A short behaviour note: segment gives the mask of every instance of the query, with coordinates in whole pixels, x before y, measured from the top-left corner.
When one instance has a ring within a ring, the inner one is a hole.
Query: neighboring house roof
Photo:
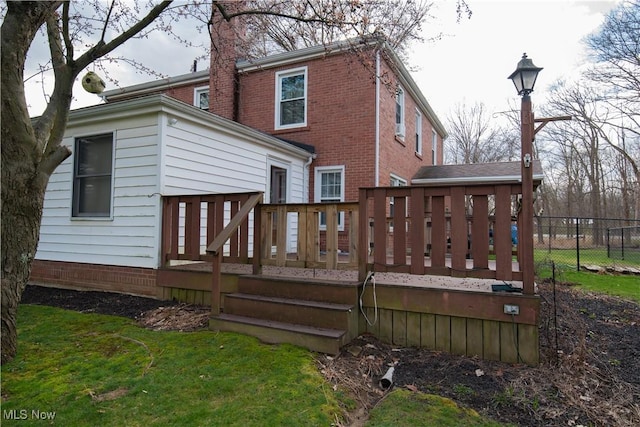
[[[111,100],[117,100],[123,97],[129,98],[133,95],[141,96],[146,94],[155,93],[174,87],[195,83],[209,84],[209,69],[176,76],[167,77],[152,81],[110,90],[102,92],[99,96],[104,100],[108,102]]]
[[[250,60],[238,60],[235,65],[239,73],[297,63],[302,61],[319,58],[329,55],[347,52],[354,46],[361,48],[368,45],[374,46],[380,42],[374,38],[368,42],[360,42],[360,38],[351,40],[336,42],[329,45],[320,45],[271,55],[261,58]],[[120,98],[156,92],[177,86],[199,81],[203,81],[209,76],[209,69],[201,71],[167,78],[103,92],[101,96],[105,101],[116,100]],[[398,77],[403,87],[412,97],[444,140],[448,135],[443,125],[413,79],[401,60],[390,45],[385,41],[380,44],[381,48],[388,56],[398,73]]]
[[[442,185],[461,184],[486,184],[521,183],[521,165],[519,161],[502,162],[448,165],[441,165],[425,166],[421,167],[411,181],[412,185],[438,186]],[[544,178],[541,164],[539,160],[534,160],[533,165],[533,177],[534,185],[539,185]]]
[[[178,120],[186,119],[206,124],[211,127],[250,138],[257,143],[283,150],[306,159],[315,152],[315,148],[309,145],[281,139],[255,129],[222,117],[162,94],[158,94],[112,103],[101,104],[70,111],[68,125],[84,124],[111,119],[161,111],[165,112]]]

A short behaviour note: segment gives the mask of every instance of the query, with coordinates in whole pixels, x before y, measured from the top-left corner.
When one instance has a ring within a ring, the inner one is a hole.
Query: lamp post
[[[532,61],[525,53],[517,64],[517,68],[508,78],[512,80],[518,93],[522,97],[521,106],[521,155],[522,206],[519,215],[519,231],[520,237],[518,245],[519,262],[523,280],[523,293],[528,294],[534,294],[533,232],[533,155],[534,123],[530,94],[533,90],[538,74],[543,69],[534,65]]]

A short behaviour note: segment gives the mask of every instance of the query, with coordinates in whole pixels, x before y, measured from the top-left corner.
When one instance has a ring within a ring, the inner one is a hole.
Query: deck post
[[[221,287],[222,275],[221,271],[222,255],[221,251],[213,252],[212,265],[212,277],[211,300],[211,315],[216,316],[220,314],[221,310]]]
[[[522,154],[521,164],[522,182],[521,231],[521,240],[518,248],[523,281],[523,292],[530,295],[534,294],[534,274],[533,251],[533,168],[532,158],[533,154],[534,120],[530,97],[526,95],[522,97],[521,110],[521,122],[522,130],[521,134]]]
[[[369,250],[369,244],[368,213],[367,204],[368,206],[367,190],[363,188],[359,188],[359,196],[358,221],[360,226],[358,258],[358,278],[359,282],[364,282],[367,274],[367,269]]]

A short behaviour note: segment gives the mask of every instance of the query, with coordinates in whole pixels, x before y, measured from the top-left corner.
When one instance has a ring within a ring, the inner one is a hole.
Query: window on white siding
[[[438,154],[437,150],[438,142],[438,136],[436,131],[432,129],[432,163],[433,165],[437,165],[437,154]]]
[[[307,67],[276,73],[276,98],[275,119],[276,129],[305,126],[307,119]]]
[[[399,86],[397,87],[395,99],[396,103],[396,125],[395,134],[403,139],[405,135],[405,117],[404,106],[405,102],[404,97],[404,90]]]
[[[111,213],[112,191],[112,183],[113,133],[77,138],[75,142],[74,177],[73,186],[73,196],[72,217],[109,217]]]
[[[194,105],[201,109],[209,111],[209,87],[200,87],[194,89]]]
[[[315,201],[322,203],[334,203],[344,201],[344,191],[345,185],[344,166],[337,166],[333,167],[319,167],[315,169]],[[321,229],[326,229],[326,216],[323,211],[320,215],[320,225]],[[338,216],[338,224],[341,230],[344,223],[343,212]]]
[[[419,110],[416,110],[415,123],[416,128],[415,131],[415,152],[420,155],[422,155],[422,116]]]

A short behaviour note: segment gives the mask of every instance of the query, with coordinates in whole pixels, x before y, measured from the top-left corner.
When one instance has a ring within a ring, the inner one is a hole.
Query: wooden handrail
[[[211,244],[207,247],[206,251],[217,256],[220,250],[228,239],[235,233],[237,229],[253,208],[263,201],[263,193],[258,193],[253,195],[243,204],[241,208],[228,224],[214,239]]]

